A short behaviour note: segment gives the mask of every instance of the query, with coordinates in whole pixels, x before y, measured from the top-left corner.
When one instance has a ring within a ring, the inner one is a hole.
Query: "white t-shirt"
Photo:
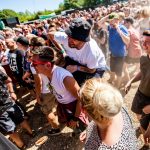
[[[42,82],[42,89],[41,93],[46,94],[46,93],[50,93],[50,91],[48,85],[50,82],[48,78],[48,77],[43,74],[39,74],[41,78]],[[30,69],[33,75],[36,74],[37,74],[35,68],[31,65],[30,64]]]
[[[62,44],[66,52],[66,54],[74,60],[79,62],[81,64],[86,66],[90,69],[94,69],[104,67],[106,66],[106,63],[104,55],[94,39],[90,38],[90,41],[85,43],[83,47],[79,50],[78,50],[75,48],[70,48],[68,45],[68,36],[63,32],[56,32],[54,36],[54,40],[59,43]]]
[[[76,99],[65,87],[63,82],[65,78],[65,77],[69,76],[72,77],[72,74],[70,72],[63,68],[56,66],[54,66],[53,71],[52,79],[50,85],[49,84],[51,91],[55,96],[59,103],[66,104],[70,103],[76,100]]]

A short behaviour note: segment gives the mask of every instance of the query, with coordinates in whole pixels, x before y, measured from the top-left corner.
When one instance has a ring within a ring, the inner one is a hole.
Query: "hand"
[[[15,101],[17,98],[16,94],[14,93],[10,93],[11,98]]]
[[[126,94],[127,94],[131,87],[131,82],[128,82],[125,86],[125,90]]]
[[[70,72],[72,73],[76,71],[77,71],[77,65],[69,65],[65,68]]]
[[[143,108],[143,112],[146,114],[149,114],[150,112],[150,105],[148,105]]]
[[[81,142],[85,142],[86,138],[86,130],[84,131],[80,134],[79,139]]]
[[[69,127],[73,129],[76,128],[78,122],[76,121],[71,120],[69,123]]]
[[[144,140],[146,144],[150,143],[150,131],[146,131],[146,133],[144,135]]]

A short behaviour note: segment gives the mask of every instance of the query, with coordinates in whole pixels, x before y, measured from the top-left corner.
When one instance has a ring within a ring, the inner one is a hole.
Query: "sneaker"
[[[150,150],[150,145],[143,145],[143,147],[139,150]]]
[[[55,129],[53,128],[47,132],[49,133],[47,134],[52,135],[57,135],[61,134],[61,132],[59,128]]]

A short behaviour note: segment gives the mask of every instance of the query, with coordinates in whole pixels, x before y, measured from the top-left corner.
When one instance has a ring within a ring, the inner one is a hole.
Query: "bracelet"
[[[8,92],[11,93],[16,93],[14,92]]]
[[[63,50],[59,51],[63,54],[65,51]]]

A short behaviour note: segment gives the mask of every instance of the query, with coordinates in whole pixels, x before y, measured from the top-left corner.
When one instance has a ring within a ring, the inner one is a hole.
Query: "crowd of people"
[[[84,150],[98,149],[105,150],[115,150],[119,149],[124,150],[139,150],[137,142],[136,132],[143,134],[144,144],[141,150],[150,150],[150,69],[150,5],[148,1],[138,1],[131,1],[120,3],[116,3],[108,7],[102,6],[92,9],[76,11],[68,15],[41,21],[36,21],[31,24],[22,24],[18,25],[14,28],[7,27],[0,31],[0,125],[0,132],[5,135],[8,135],[16,144],[20,149],[24,149],[26,145],[16,131],[18,125],[27,130],[28,134],[33,137],[36,136],[36,131],[31,128],[27,120],[28,116],[24,108],[17,100],[16,92],[18,87],[24,87],[31,95],[31,99],[36,99],[51,128],[48,132],[50,136],[61,134],[61,130],[60,126],[64,125],[72,128],[75,134],[79,135],[80,141],[85,143]],[[135,130],[129,113],[123,106],[124,101],[120,91],[123,87],[126,93],[129,91],[132,83],[140,81],[138,89],[133,100],[131,109],[137,116],[139,123],[139,127]],[[106,73],[111,77],[107,82],[105,78]]]

